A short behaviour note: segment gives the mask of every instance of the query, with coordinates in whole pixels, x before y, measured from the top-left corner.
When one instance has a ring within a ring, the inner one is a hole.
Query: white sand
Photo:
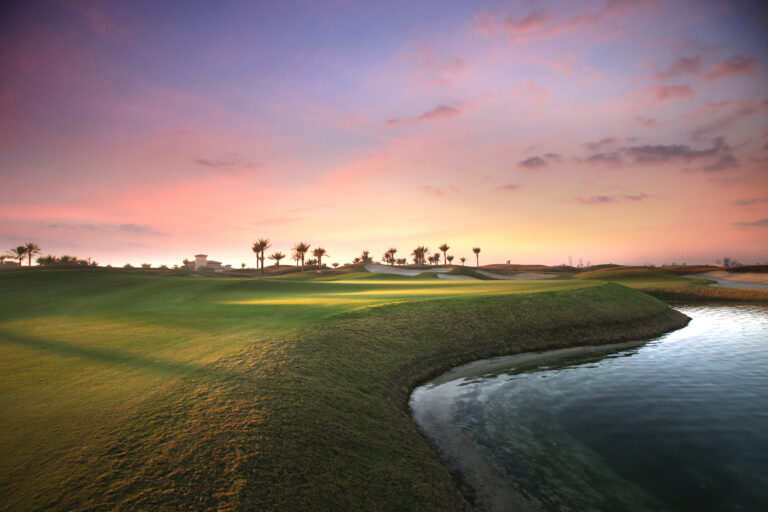
[[[383,273],[407,276],[417,276],[426,273],[446,273],[451,271],[451,268],[441,267],[437,267],[425,269],[410,269],[394,266],[375,264],[368,264],[364,266],[366,271],[374,273]]]
[[[733,288],[746,289],[768,290],[768,274],[756,273],[736,273],[724,271],[713,271],[705,273],[685,275],[681,277],[691,278],[708,279],[716,282],[710,286]]]
[[[480,269],[473,269],[473,271],[483,275],[494,279],[511,280],[526,280],[549,279],[558,277],[557,275],[537,272],[522,272],[517,274],[511,275],[500,274]]]

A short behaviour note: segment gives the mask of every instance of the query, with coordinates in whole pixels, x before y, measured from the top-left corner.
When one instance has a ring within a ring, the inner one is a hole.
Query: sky
[[[433,249],[448,242],[450,254],[473,261],[472,247],[481,247],[480,263],[583,263],[708,263],[727,256],[748,263],[768,261],[768,8],[761,2],[607,0],[578,2],[398,1],[163,2],[59,0],[3,3],[0,9],[0,250],[35,241],[45,254],[91,257],[103,264],[176,264],[199,253],[235,266],[255,264],[251,243],[262,236],[287,255],[299,240],[327,249],[329,262],[346,263],[365,249],[377,258],[391,246],[404,258],[419,244]]]

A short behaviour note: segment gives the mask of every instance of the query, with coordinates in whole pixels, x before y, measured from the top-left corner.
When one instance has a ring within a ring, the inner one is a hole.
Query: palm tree
[[[260,248],[259,243],[258,241],[253,243],[252,247],[252,251],[255,253],[257,262],[257,271],[259,268],[259,260]]]
[[[32,242],[27,242],[25,245],[26,250],[26,254],[28,258],[28,266],[32,267],[31,266],[31,261],[33,255],[41,253],[40,247],[36,244]]]
[[[446,256],[447,251],[451,248],[445,243],[443,243],[440,247],[439,245],[439,250],[443,252],[444,260],[445,263],[447,263],[447,254]]]
[[[265,252],[271,245],[270,240],[265,238],[260,238],[254,245],[254,252],[257,252],[257,264],[260,259],[261,267],[261,273],[263,276],[264,266],[264,256]]]
[[[318,247],[313,250],[312,254],[317,258],[318,262],[318,268],[322,268],[322,257],[326,255],[327,255],[327,251],[323,248],[322,247]]]
[[[359,264],[361,262],[361,258],[360,257],[356,257],[353,259],[353,263],[355,264]]]
[[[46,255],[48,256],[39,257],[36,262],[40,265],[54,265],[58,262],[57,258],[53,255]]]
[[[389,248],[387,252],[390,256],[389,255],[388,261],[390,262],[390,266],[396,262],[395,254],[397,253],[397,248]]]
[[[13,248],[9,251],[9,255],[11,259],[18,259],[20,268],[22,265],[23,259],[26,254],[26,250],[27,250],[25,246],[17,246],[19,247]]]
[[[460,260],[462,264],[462,266],[464,266],[466,259],[465,257],[461,257]]]
[[[452,262],[454,258],[454,256],[450,255],[448,255],[447,258],[448,263],[451,264],[452,264]]]
[[[413,257],[414,263],[419,264],[424,264],[426,256],[430,250],[424,246],[417,246],[411,254]]]
[[[310,250],[310,244],[305,243],[300,241],[293,249],[299,256],[301,260],[301,271],[305,270],[304,269],[304,260],[305,254]]]
[[[339,264],[338,262],[334,262],[333,264],[332,262],[332,266],[335,268],[336,268],[340,265]]]
[[[407,259],[405,258],[398,258],[396,262],[397,262],[398,265],[404,265],[407,263]]]
[[[474,247],[472,250],[476,255],[476,266],[479,267],[479,254],[481,251],[482,250],[478,247]]]
[[[295,249],[292,254],[292,259],[296,262],[296,266],[298,267],[301,257],[297,251],[296,253]]]
[[[273,259],[276,263],[276,267],[279,268],[279,261],[285,257],[284,253],[277,251],[279,252],[275,252],[269,256],[269,259]]]

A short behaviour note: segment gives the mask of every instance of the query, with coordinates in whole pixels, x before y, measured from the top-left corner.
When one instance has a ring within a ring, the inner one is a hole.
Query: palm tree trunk
[[[301,259],[301,270],[303,273],[304,267],[304,255],[302,252]]]
[[[479,254],[476,254],[476,267],[480,268],[479,267]]]
[[[263,275],[264,271],[264,253],[262,250],[261,255],[261,259],[260,257],[261,265],[261,275]]]

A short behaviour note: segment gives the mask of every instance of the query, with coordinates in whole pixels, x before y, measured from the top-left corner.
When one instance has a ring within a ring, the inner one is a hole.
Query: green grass
[[[2,272],[0,283],[0,509],[190,509],[459,510],[468,507],[451,478],[411,422],[405,402],[411,388],[428,377],[462,362],[493,355],[583,343],[599,343],[651,336],[683,324],[684,318],[653,298],[624,287],[587,279],[532,281],[460,281],[404,278],[362,273],[339,276],[288,275],[271,279],[196,278],[147,275],[136,272],[85,270]]]
[[[632,288],[640,290],[664,300],[768,301],[768,291],[763,290],[738,289],[707,286],[714,281],[703,279],[685,278],[679,277],[681,267],[670,268],[626,267],[614,267],[577,274],[575,277],[580,280],[599,281],[617,283]],[[759,269],[761,267],[746,267]]]

